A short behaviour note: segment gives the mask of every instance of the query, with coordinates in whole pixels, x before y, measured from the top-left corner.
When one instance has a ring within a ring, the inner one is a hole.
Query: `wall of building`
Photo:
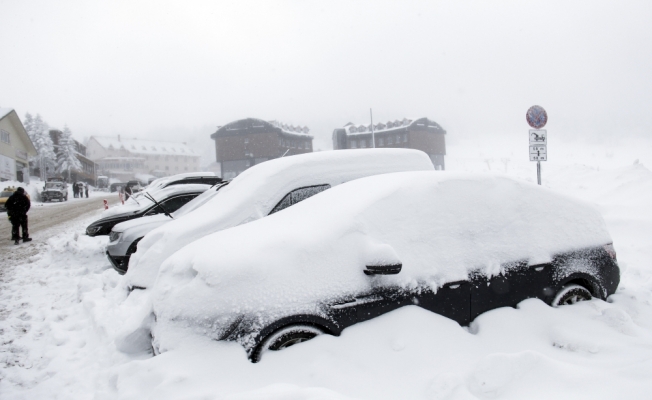
[[[28,159],[30,151],[35,156],[31,143],[25,143],[30,140],[25,133],[21,133],[15,126],[16,122],[11,119],[17,119],[19,124],[20,121],[13,111],[0,120],[0,180],[19,180],[23,181],[27,178],[23,175],[28,166]]]
[[[216,159],[223,179],[231,179],[250,167],[265,161],[279,157],[312,152],[312,136],[305,134],[295,134],[285,131],[274,125],[258,119],[249,118],[242,120],[235,121],[220,128],[211,136],[215,142]]]

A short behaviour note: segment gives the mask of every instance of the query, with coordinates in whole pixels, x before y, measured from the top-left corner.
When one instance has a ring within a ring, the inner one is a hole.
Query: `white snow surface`
[[[500,308],[481,315],[467,328],[412,305],[346,329],[340,337],[323,336],[281,351],[267,353],[262,363],[250,364],[241,346],[183,332],[178,345],[158,357],[138,348],[149,339],[141,329],[151,307],[147,291],[135,291],[126,297],[124,279],[111,269],[103,252],[108,238],[83,236],[84,228],[99,216],[99,212],[43,232],[33,232],[33,249],[23,261],[8,263],[6,253],[0,257],[0,398],[5,399],[127,400],[136,399],[268,400],[395,399],[452,400],[489,399],[649,399],[652,391],[652,208],[652,172],[643,164],[631,162],[645,154],[649,146],[630,148],[611,146],[605,159],[603,150],[570,144],[565,151],[586,158],[554,156],[556,160],[544,164],[544,185],[552,190],[596,203],[614,241],[622,274],[619,289],[606,301],[597,300],[554,309],[535,299],[523,301],[517,308]],[[513,158],[503,162],[484,146],[476,155],[464,148],[449,147],[448,171],[482,172],[491,175],[497,170],[531,183],[536,178],[534,164],[527,161],[526,141],[521,148],[523,162]],[[142,333],[125,342],[124,331]]]
[[[184,246],[208,234],[250,222],[265,217],[284,196],[291,191],[302,187],[326,184],[333,186],[355,179],[372,175],[405,171],[432,171],[434,167],[426,154],[420,151],[405,149],[369,149],[362,151],[348,150],[311,153],[271,160],[248,169],[219,191],[218,195],[196,210],[187,214],[152,231],[139,242],[137,252],[132,255],[126,277],[129,286],[148,287],[154,283],[160,266],[165,259]]]
[[[550,262],[556,253],[612,243],[603,218],[591,205],[531,184],[502,177],[429,171],[395,173],[358,179],[319,194],[281,212],[248,224],[206,236],[186,246],[163,263],[154,290],[154,309],[157,315],[156,338],[163,341],[166,331],[159,326],[173,320],[205,329],[206,321],[230,321],[241,313],[257,315],[262,327],[288,315],[319,314],[320,301],[368,292],[380,281],[407,289],[425,285],[435,290],[446,283],[467,279],[471,271],[478,270],[489,276],[500,274],[502,264],[527,259],[532,265]],[[362,273],[366,265],[391,264],[403,264],[400,274],[373,278]]]

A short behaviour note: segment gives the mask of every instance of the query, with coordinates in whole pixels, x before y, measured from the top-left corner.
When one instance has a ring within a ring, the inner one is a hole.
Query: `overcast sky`
[[[0,0],[0,107],[14,107],[22,119],[26,112],[40,113],[51,126],[62,127],[66,122],[78,139],[92,135],[112,135],[183,140],[212,144],[208,136],[218,126],[246,116],[310,126],[316,148],[331,149],[331,130],[348,122],[369,123],[369,107],[373,107],[375,121],[427,116],[447,129],[449,142],[478,135],[504,137],[526,133],[525,111],[533,104],[541,104],[549,113],[548,133],[566,137],[644,136],[652,134],[652,1],[384,1],[236,1],[12,1]]]

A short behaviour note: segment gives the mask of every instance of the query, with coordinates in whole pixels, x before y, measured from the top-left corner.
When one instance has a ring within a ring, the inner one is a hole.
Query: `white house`
[[[113,137],[92,136],[86,144],[86,156],[99,165],[98,169],[100,174],[126,181],[134,178],[137,173],[139,176],[148,175],[159,177],[200,170],[200,155],[184,143],[123,138],[119,136]]]
[[[29,167],[28,158],[38,154],[24,127],[16,112],[10,108],[0,108],[0,181],[11,180],[15,180],[23,182],[28,180]]]

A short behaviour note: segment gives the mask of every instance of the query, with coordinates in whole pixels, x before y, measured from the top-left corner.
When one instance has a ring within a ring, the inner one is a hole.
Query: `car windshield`
[[[59,189],[63,187],[63,184],[59,182],[48,182],[50,183],[46,183],[45,187],[48,189],[52,188],[55,189]]]
[[[0,193],[0,197],[7,197],[11,196],[14,192],[10,191],[4,191]]]
[[[227,183],[223,183],[204,192],[180,208],[176,212],[172,213],[173,218],[177,218],[190,212],[200,207],[208,201],[217,195],[221,188],[227,185]]]

